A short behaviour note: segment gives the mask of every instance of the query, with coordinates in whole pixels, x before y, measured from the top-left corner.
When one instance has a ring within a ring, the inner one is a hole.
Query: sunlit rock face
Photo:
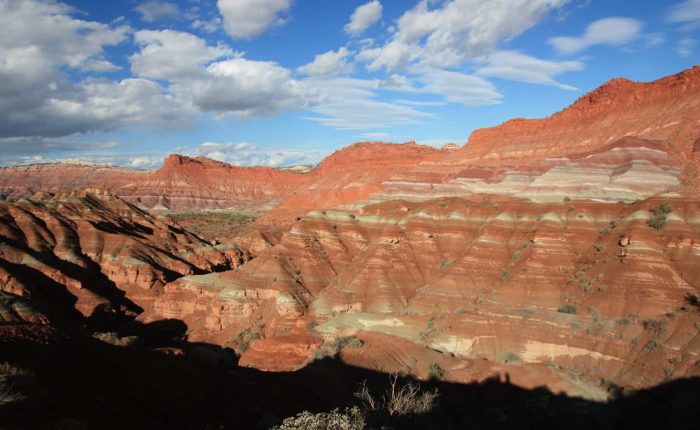
[[[89,316],[99,309],[112,308],[116,311],[149,307],[164,285],[181,276],[215,270],[223,270],[235,267],[250,257],[236,246],[213,246],[166,220],[156,218],[102,190],[86,190],[53,198],[38,194],[12,203],[0,203],[0,289],[11,294],[28,297],[39,296],[73,307],[83,315]]]
[[[312,179],[312,175],[265,167],[238,167],[201,157],[194,158],[178,155],[171,155],[165,159],[162,168],[151,171],[140,171],[108,166],[68,163],[55,163],[0,168],[0,196],[10,200],[26,197],[38,191],[59,194],[70,192],[83,188],[105,189],[131,203],[145,209],[160,211],[169,210],[183,211],[210,208],[253,207],[259,209],[268,209],[301,185]]]
[[[693,149],[700,132],[700,68],[695,68],[647,85],[615,79],[561,112],[543,120],[517,120],[476,132],[460,150],[427,150],[406,144],[385,158],[383,145],[361,144],[323,161],[317,182],[308,183],[255,226],[265,232],[275,228],[276,236],[255,250],[258,257],[235,272],[185,278],[170,285],[155,307],[163,316],[185,318],[197,339],[210,339],[240,351],[244,365],[273,370],[297,369],[311,354],[346,336],[359,338],[362,347],[341,349],[340,355],[347,363],[390,371],[405,371],[427,378],[429,364],[439,365],[449,380],[473,381],[495,373],[507,373],[513,381],[527,387],[546,383],[550,388],[588,397],[605,396],[605,383],[640,389],[673,378],[698,374],[700,314],[692,299],[700,290],[700,208],[697,185],[698,152]],[[349,156],[358,151],[370,174],[358,175]],[[655,228],[655,210],[667,203],[670,209],[661,228]],[[376,173],[384,161],[386,172]]]
[[[23,296],[42,293],[31,289],[31,280],[51,278],[70,295],[58,297],[86,316],[99,308],[136,306],[141,322],[180,319],[187,325],[188,341],[218,344],[238,352],[240,365],[272,371],[292,371],[327,355],[357,366],[462,382],[478,381],[498,373],[525,388],[545,384],[552,390],[593,398],[605,398],[609,386],[644,388],[670,379],[699,374],[700,223],[699,174],[700,67],[647,84],[615,79],[548,119],[512,121],[473,133],[465,147],[436,149],[411,143],[397,145],[367,141],[336,152],[309,173],[233,167],[210,160],[171,156],[160,171],[143,173],[116,191],[127,201],[159,211],[165,208],[222,208],[244,202],[275,207],[250,227],[240,243],[215,246],[122,200],[96,191],[55,198],[41,196],[0,206],[2,235],[0,285],[6,293]],[[22,318],[21,303],[2,307],[2,318]],[[88,288],[87,279],[99,279],[107,289]]]

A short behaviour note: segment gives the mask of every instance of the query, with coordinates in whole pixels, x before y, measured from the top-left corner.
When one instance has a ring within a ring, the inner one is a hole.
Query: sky
[[[168,153],[208,157],[238,165],[284,166],[315,163],[334,151],[358,141],[415,142],[438,146],[448,143],[464,144],[474,129],[493,126],[515,117],[537,118],[551,115],[615,76],[648,82],[700,63],[700,0],[214,0],[0,0],[0,166],[76,160],[146,169],[159,167]]]

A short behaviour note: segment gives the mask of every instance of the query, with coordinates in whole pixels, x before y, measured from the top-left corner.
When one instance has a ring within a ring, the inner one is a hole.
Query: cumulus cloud
[[[202,67],[207,65],[214,60],[223,57],[233,56],[234,52],[226,45],[209,46],[203,39],[188,33],[170,30],[154,31],[141,30],[134,33],[134,39],[140,47],[140,51],[130,56],[131,67],[133,72],[142,77],[156,79],[174,80],[196,76],[201,73]]]
[[[271,26],[279,24],[283,22],[281,16],[289,10],[291,5],[291,0],[218,0],[217,4],[219,11],[223,18],[224,28],[229,35],[235,38],[246,39],[250,39],[260,35]]]
[[[190,148],[179,148],[178,152],[191,156],[202,156],[234,165],[241,166],[259,166],[282,167],[305,164],[314,164],[318,162],[322,159],[323,155],[320,151],[316,150],[301,151],[297,150],[290,150],[282,148],[267,148],[247,142],[205,142],[198,146]]]
[[[329,51],[325,53],[316,55],[313,61],[296,69],[300,72],[308,75],[317,76],[328,76],[350,72],[352,69],[351,65],[347,62],[347,58],[350,54],[347,48],[342,47],[337,51]]]
[[[550,11],[563,5],[567,0],[495,0],[487,2],[479,0],[455,0],[439,3],[439,7],[430,8],[437,2],[422,0],[412,9],[403,14],[398,20],[391,38],[386,44],[380,47],[366,49],[357,56],[358,60],[366,62],[369,71],[382,69],[395,70],[402,69],[414,61],[440,68],[458,66],[467,60],[489,53],[502,42],[511,39],[535,25]]]
[[[4,83],[0,88],[0,137],[56,137],[102,130],[113,130],[125,124],[155,124],[175,118],[179,123],[188,110],[157,83],[139,79],[125,79],[117,82],[87,77],[83,81],[71,82],[65,70],[94,71],[111,70],[117,68],[106,59],[104,48],[124,42],[130,29],[123,26],[113,28],[107,25],[78,19],[71,17],[72,10],[65,5],[49,1],[5,0],[0,2],[0,62],[0,79]]]
[[[501,78],[516,81],[529,83],[551,85],[568,90],[576,90],[577,88],[570,85],[560,83],[553,78],[567,71],[580,71],[584,69],[584,63],[577,61],[552,61],[544,60],[529,56],[516,51],[499,51],[489,55],[482,60],[483,64],[477,69],[476,74],[480,76]]]
[[[182,16],[182,13],[176,4],[165,1],[149,0],[137,6],[135,10],[141,14],[142,21],[153,22],[162,19],[178,18]]]
[[[200,109],[224,114],[233,114],[240,118],[250,118],[270,115],[284,109],[295,110],[303,108],[309,95],[307,86],[298,81],[293,79],[289,70],[280,66],[273,62],[253,61],[242,58],[236,58],[214,63],[206,68],[206,79],[198,79],[187,83],[194,102]]]
[[[611,17],[598,20],[588,25],[584,33],[578,37],[556,37],[549,39],[549,43],[561,54],[574,54],[595,45],[622,46],[631,42],[640,36],[643,25],[641,21],[632,18],[616,17]]]
[[[373,0],[356,8],[354,12],[351,16],[349,22],[345,25],[344,30],[349,34],[355,36],[360,35],[380,19],[382,14],[382,4],[377,0]]]
[[[676,48],[676,52],[682,57],[688,57],[692,54],[697,43],[697,40],[692,38],[683,38],[678,41]]]
[[[667,18],[667,21],[673,23],[678,23],[683,24],[683,30],[692,30],[700,28],[700,0],[686,0],[672,8]]]

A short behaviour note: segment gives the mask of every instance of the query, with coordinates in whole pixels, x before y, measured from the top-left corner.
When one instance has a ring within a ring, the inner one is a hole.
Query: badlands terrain
[[[332,154],[309,171],[235,166],[204,158],[170,155],[155,172],[79,164],[44,164],[0,168],[0,356],[16,368],[3,370],[7,382],[0,393],[0,428],[121,428],[139,423],[148,428],[269,428],[304,410],[320,412],[363,404],[354,394],[362,384],[380,394],[397,374],[403,384],[422,380],[422,391],[440,393],[434,409],[413,417],[376,414],[367,419],[395,428],[508,428],[579,427],[696,428],[700,415],[700,66],[646,84],[615,78],[547,119],[514,119],[498,126],[475,131],[464,146],[429,147],[414,143],[359,142]]]

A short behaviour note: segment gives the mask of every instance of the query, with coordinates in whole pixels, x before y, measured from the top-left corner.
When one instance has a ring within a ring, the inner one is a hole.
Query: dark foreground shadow
[[[364,380],[375,393],[382,393],[388,384],[388,375],[345,365],[329,359],[292,373],[268,373],[236,366],[233,352],[210,345],[180,344],[188,354],[178,355],[182,349],[164,349],[157,353],[143,347],[116,347],[90,336],[55,336],[39,341],[17,336],[0,343],[0,359],[20,366],[32,372],[34,382],[23,389],[26,400],[0,407],[0,429],[263,429],[279,423],[284,418],[305,410],[320,412],[359,403],[353,394]],[[437,388],[440,393],[438,405],[429,413],[402,418],[375,415],[370,418],[375,428],[414,429],[540,429],[546,428],[589,429],[700,429],[700,378],[675,381],[605,403],[600,403],[554,394],[543,388],[528,390],[495,379],[479,384],[423,383],[425,389]],[[150,341],[167,342],[170,335],[178,336],[181,325],[172,320],[151,325]]]

